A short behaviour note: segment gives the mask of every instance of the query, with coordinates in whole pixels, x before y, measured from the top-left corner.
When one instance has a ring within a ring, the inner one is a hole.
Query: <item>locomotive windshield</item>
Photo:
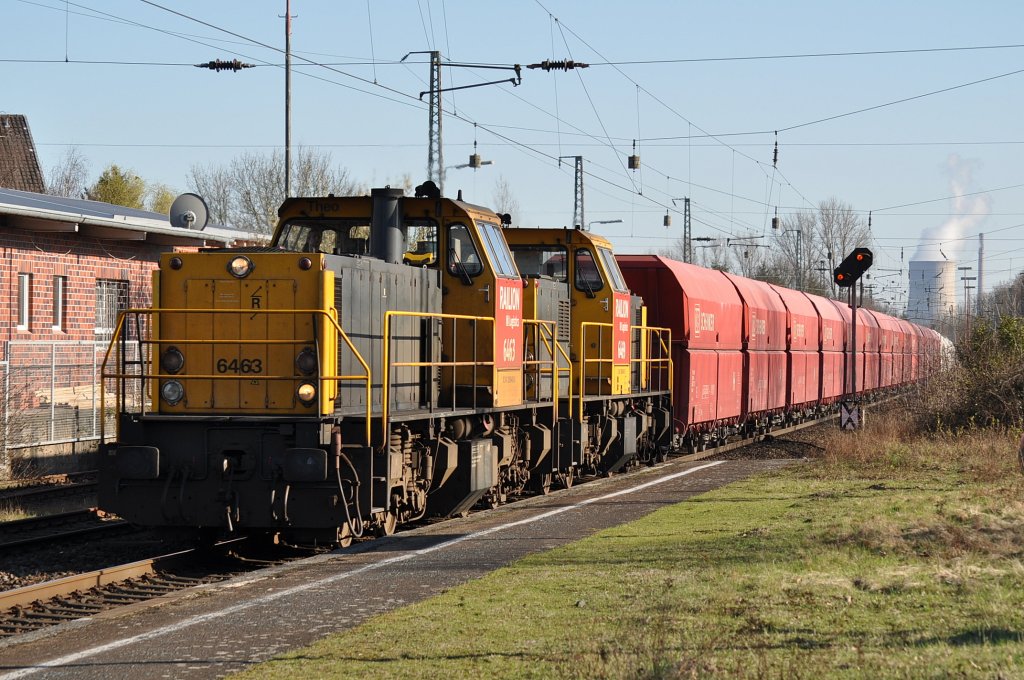
[[[599,255],[611,280],[612,288],[618,292],[628,292],[628,288],[617,262],[611,250],[607,248],[598,248]]]
[[[541,276],[550,277],[563,283],[567,281],[567,259],[565,247],[529,245],[531,246],[513,246],[512,250],[517,268],[523,277],[537,277]]]
[[[512,256],[504,239],[497,225],[478,220],[477,226],[483,238],[484,244],[490,258],[495,264],[496,275],[507,278],[518,278],[519,274],[513,261]]]

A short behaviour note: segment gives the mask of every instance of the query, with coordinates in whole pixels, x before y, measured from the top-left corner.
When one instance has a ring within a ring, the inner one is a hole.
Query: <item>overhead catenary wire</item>
[[[323,79],[327,82],[332,82],[332,83],[340,85],[344,87],[348,87],[348,86],[342,83],[337,83],[334,81],[327,79]],[[520,142],[515,142],[522,147],[529,147],[530,145],[526,143]],[[317,67],[322,65],[315,63],[310,63],[309,66]],[[803,197],[805,201],[808,205],[813,205],[810,201],[805,198],[807,197]],[[630,189],[619,186],[618,189],[629,191],[629,190]],[[608,142],[612,142],[613,138],[606,136],[608,141]],[[376,63],[376,59],[371,59],[370,63]],[[727,193],[734,195],[735,195],[735,190],[732,191]],[[358,90],[356,91],[367,92],[364,90],[360,90],[357,88],[352,88]],[[408,97],[408,95],[403,94],[405,93],[399,93],[404,97]],[[615,186],[617,185],[613,182],[608,186]],[[693,124],[688,121],[688,125],[692,125]],[[640,88],[637,84],[638,93]],[[762,203],[766,203],[766,201],[761,201],[759,202]],[[372,84],[369,80],[365,82]],[[368,92],[366,93],[373,94],[375,93]],[[744,200],[749,200],[751,199],[746,199],[744,196]],[[154,3],[146,3],[149,4],[156,4]],[[349,74],[344,74],[347,75],[351,75]],[[266,64],[264,65],[268,65],[270,64]],[[790,186],[792,187],[791,183]],[[735,212],[734,209],[733,212]],[[689,139],[688,142],[690,141]],[[635,192],[635,187],[634,190]]]

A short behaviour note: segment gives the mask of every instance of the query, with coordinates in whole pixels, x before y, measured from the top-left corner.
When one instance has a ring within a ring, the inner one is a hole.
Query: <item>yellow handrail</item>
[[[144,381],[165,378],[192,380],[239,380],[239,376],[197,374],[188,376],[148,373],[143,370],[139,374],[107,373],[107,367],[113,347],[124,342],[122,335],[126,320],[130,316],[150,316],[158,323],[161,314],[185,313],[196,314],[298,315],[309,314],[326,318],[335,331],[352,353],[364,371],[364,375],[348,375],[318,376],[318,380],[324,380],[336,382],[361,380],[365,382],[366,400],[365,433],[367,446],[371,436],[371,397],[372,371],[333,314],[324,309],[276,309],[262,310],[240,309],[185,309],[169,308],[135,309],[126,309],[119,314],[118,322],[101,365],[101,384],[110,378],[116,381],[116,399],[119,412],[125,408],[125,396],[122,389],[122,380],[129,378]],[[218,339],[204,340],[163,338],[153,339],[137,339],[140,345],[194,344],[215,345],[272,345],[314,343],[314,340],[284,339],[238,339],[224,340]],[[260,380],[274,381],[297,380],[299,376],[272,376],[260,375]],[[100,440],[105,441],[105,414],[100,424]],[[105,390],[101,389],[100,399],[101,413],[105,413]],[[140,355],[140,364],[144,361]],[[118,420],[118,437],[120,424]]]
[[[524,374],[528,365],[550,365],[553,382],[553,421],[557,423],[560,398],[560,376],[562,372],[567,372],[569,376],[568,384],[569,388],[569,415],[571,419],[572,409],[572,398],[571,361],[564,348],[556,339],[557,323],[548,320],[523,319],[524,328],[531,325],[536,326],[534,334],[535,338],[535,346],[542,342],[550,359],[523,360]],[[558,357],[559,353],[565,360],[567,365],[563,367],[558,367]]]
[[[586,393],[585,386],[586,369],[588,364],[597,364],[600,368],[598,374],[598,396],[601,390],[600,379],[603,374],[603,364],[613,364],[614,360],[611,355],[613,342],[608,343],[609,358],[602,356],[595,358],[587,358],[587,341],[589,328],[607,329],[610,335],[614,328],[613,324],[604,322],[582,322],[580,331],[579,356],[580,361],[579,380],[579,408],[578,413],[582,418],[584,399]],[[612,381],[612,376],[610,371],[608,378]],[[599,350],[601,344],[599,330]],[[609,395],[613,392],[609,386]]]
[[[392,362],[390,356],[391,334],[391,321],[393,317],[406,317],[456,320],[463,320],[490,323],[492,328],[491,335],[493,339],[494,317],[424,312],[391,310],[385,312],[383,334],[383,368],[384,372],[382,390],[382,444],[386,445],[388,439],[390,408],[390,392],[391,372],[392,366],[403,367],[444,367],[475,366],[479,367],[494,366],[494,360],[476,361],[408,362]]]
[[[631,358],[631,365],[639,364],[642,375],[651,371],[651,364],[665,364],[667,368],[666,380],[669,394],[671,399],[673,392],[673,361],[671,355],[671,329],[667,328],[639,325],[634,325],[631,329],[648,335],[649,341],[640,345],[648,347],[647,353],[638,358]],[[650,340],[656,338],[660,349],[659,358],[652,358],[653,352],[653,344]]]

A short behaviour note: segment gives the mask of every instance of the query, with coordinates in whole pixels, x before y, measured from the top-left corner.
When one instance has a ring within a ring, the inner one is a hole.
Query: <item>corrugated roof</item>
[[[27,121],[26,116],[14,114],[0,114],[0,187],[40,193],[45,192],[45,183]]]
[[[71,233],[81,232],[108,240],[150,241],[162,245],[209,245],[230,243],[238,237],[225,234],[225,230],[215,229],[209,232],[172,227],[166,215],[90,200],[51,196],[39,193],[0,188],[0,224],[26,230]]]

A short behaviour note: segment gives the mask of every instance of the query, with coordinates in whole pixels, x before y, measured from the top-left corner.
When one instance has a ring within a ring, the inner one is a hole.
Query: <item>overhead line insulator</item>
[[[208,62],[194,65],[198,68],[204,68],[218,72],[223,70],[238,71],[243,69],[256,67],[254,64],[244,63],[237,59],[231,60],[212,60]]]
[[[590,65],[572,60],[545,60],[539,63],[527,65],[528,69],[541,69],[545,71],[559,70],[566,71],[579,68],[586,68]]]

